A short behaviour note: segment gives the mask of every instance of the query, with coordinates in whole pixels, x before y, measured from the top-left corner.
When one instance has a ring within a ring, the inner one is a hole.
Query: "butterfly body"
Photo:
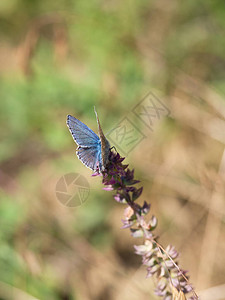
[[[67,125],[71,133],[74,140],[78,146],[76,154],[83,164],[94,171],[98,169],[102,172],[105,168],[108,160],[109,151],[111,146],[105,137],[102,131],[98,117],[95,111],[99,130],[99,136],[96,134],[87,126],[79,120],[74,117],[70,115],[67,116]]]

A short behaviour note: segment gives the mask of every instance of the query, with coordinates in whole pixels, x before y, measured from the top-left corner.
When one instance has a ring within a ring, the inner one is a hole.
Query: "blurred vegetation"
[[[84,167],[75,156],[75,147],[65,123],[67,113],[74,115],[96,131],[96,127],[93,105],[97,108],[104,131],[110,131],[149,91],[154,91],[171,111],[171,117],[163,119],[151,132],[144,128],[147,138],[130,153],[126,161],[135,169],[144,186],[144,198],[151,202],[160,223],[159,232],[162,236],[162,242],[174,244],[182,254],[181,264],[190,270],[191,280],[202,293],[210,287],[224,284],[224,258],[217,255],[225,251],[224,226],[224,162],[222,158],[225,140],[225,104],[224,99],[225,83],[225,15],[223,1],[131,1],[95,0],[90,2],[70,0],[53,1],[1,0],[0,5],[0,184],[0,299],[154,299],[151,279],[145,280],[145,269],[138,269],[141,262],[133,253],[133,241],[128,232],[120,230],[123,207],[115,203],[109,193],[101,190],[100,178],[90,178],[91,172]],[[55,185],[60,177],[71,172],[78,172],[87,177],[91,187],[91,192],[87,202],[79,208],[70,209],[61,205],[55,195]]]

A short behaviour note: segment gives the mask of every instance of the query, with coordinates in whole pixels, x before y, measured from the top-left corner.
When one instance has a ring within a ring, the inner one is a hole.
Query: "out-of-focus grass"
[[[147,92],[152,91],[163,96],[163,101],[171,111],[171,117],[160,121],[152,133],[142,126],[147,138],[129,154],[127,161],[136,171],[144,186],[144,198],[153,204],[152,208],[159,218],[159,230],[165,243],[175,244],[182,254],[182,264],[188,269],[199,290],[224,283],[224,257],[214,257],[216,253],[223,253],[225,247],[224,232],[224,201],[218,201],[213,208],[210,200],[217,180],[224,183],[223,173],[218,174],[224,147],[224,66],[224,41],[225,19],[222,1],[187,2],[149,1],[136,2],[100,1],[46,1],[2,0],[0,6],[0,171],[0,299],[29,299],[33,296],[39,299],[129,299],[153,299],[151,281],[144,279],[144,270],[136,272],[140,259],[133,254],[133,241],[128,232],[120,230],[122,210],[112,199],[111,195],[101,190],[100,178],[90,178],[90,173],[75,157],[75,146],[65,124],[66,115],[71,114],[79,118],[91,128],[96,129],[93,105],[97,108],[105,132],[113,128],[140,101]],[[64,208],[55,197],[55,184],[62,175],[71,172],[78,172],[87,177],[92,191],[84,206],[74,209]],[[211,237],[213,245],[202,247],[207,237]],[[218,200],[225,191],[219,186]],[[203,264],[211,268],[203,272]],[[213,221],[210,212],[214,212]],[[138,281],[143,285],[141,290]]]

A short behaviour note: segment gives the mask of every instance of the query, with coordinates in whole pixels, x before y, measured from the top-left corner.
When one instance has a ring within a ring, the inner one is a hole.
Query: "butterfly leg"
[[[118,151],[117,151],[115,146],[113,146],[109,148],[110,152],[113,148],[118,154]]]

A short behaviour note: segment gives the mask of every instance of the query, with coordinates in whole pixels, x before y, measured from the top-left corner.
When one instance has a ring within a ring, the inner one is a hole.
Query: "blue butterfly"
[[[83,123],[81,121],[70,115],[67,116],[67,125],[71,133],[74,140],[78,146],[76,152],[79,159],[86,166],[94,171],[98,170],[102,171],[105,169],[108,159],[110,149],[110,145],[108,141],[105,137],[101,128],[98,116],[96,110],[95,111],[98,126],[99,136],[97,135],[89,128]]]

